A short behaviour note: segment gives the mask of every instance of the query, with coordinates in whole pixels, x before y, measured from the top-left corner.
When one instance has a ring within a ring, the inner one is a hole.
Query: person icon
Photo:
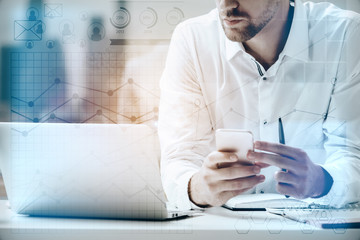
[[[26,48],[31,49],[34,47],[34,43],[31,41],[26,42],[26,46],[25,44]]]
[[[70,28],[70,24],[69,23],[65,23],[63,27],[62,34],[64,36],[71,36],[72,34],[72,32]]]
[[[31,9],[30,14],[28,18],[29,21],[36,21],[37,19],[36,14],[34,10],[32,10]]]
[[[79,41],[79,46],[82,48],[84,48],[86,45],[85,39],[84,41],[83,39]]]
[[[64,22],[66,23],[62,24],[60,29],[62,36],[62,43],[65,44],[74,44],[75,42],[74,30],[74,26],[69,22]]]
[[[86,12],[82,12],[80,15],[80,19],[83,21],[86,21],[88,17],[88,14]]]
[[[102,37],[100,28],[97,26],[96,25],[93,29],[93,34],[91,36],[91,40],[95,41],[99,41],[102,40]]]
[[[47,48],[50,49],[54,48],[54,42],[52,41],[48,41],[47,44]]]
[[[38,34],[43,34],[44,31],[43,28],[42,24],[38,24],[40,25],[37,25],[36,32]]]

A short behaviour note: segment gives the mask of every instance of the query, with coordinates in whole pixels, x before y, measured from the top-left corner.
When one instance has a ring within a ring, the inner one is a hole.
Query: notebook
[[[302,223],[307,224],[313,225],[313,226],[325,229],[335,229],[360,228],[360,203],[354,203],[347,206],[343,208],[329,208],[325,209],[317,208],[293,209],[267,209],[268,212],[273,214],[282,216],[288,219]]]
[[[235,197],[230,199],[223,207],[227,208],[234,211],[249,211],[247,210],[256,211],[264,211],[268,208],[278,209],[287,208],[305,208],[311,205],[307,202],[303,201],[290,197],[288,198],[283,195],[272,193],[265,193],[263,194],[247,194],[239,195]]]
[[[291,197],[288,198],[283,195],[268,193],[263,194],[249,194],[239,195],[229,200],[223,207],[227,208],[234,211],[266,211],[272,214],[278,215],[291,220],[306,224],[309,224],[319,228],[328,229],[337,229],[360,228],[360,203],[352,203],[340,208],[331,207],[326,205],[321,205],[296,199]]]

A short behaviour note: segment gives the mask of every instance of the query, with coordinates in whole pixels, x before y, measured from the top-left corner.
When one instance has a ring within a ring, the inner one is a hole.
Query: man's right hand
[[[244,192],[252,188],[265,180],[265,176],[259,175],[260,171],[263,166],[245,164],[240,162],[236,154],[227,152],[221,152],[215,151],[208,155],[204,162],[200,171],[194,174],[189,183],[189,196],[191,201],[198,206],[220,206],[227,202],[231,198]]]

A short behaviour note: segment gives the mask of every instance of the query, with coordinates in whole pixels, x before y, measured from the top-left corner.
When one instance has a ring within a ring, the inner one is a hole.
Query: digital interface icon
[[[39,13],[38,9],[34,7],[31,7],[27,10],[26,15],[26,19],[30,21],[34,21],[39,20]]]
[[[25,44],[26,48],[28,49],[32,49],[34,46],[34,42],[32,41],[27,41]]]
[[[84,49],[86,46],[86,40],[82,39],[80,39],[78,43],[78,46],[82,49]]]
[[[51,4],[47,3],[45,4],[44,5],[44,17],[52,18],[61,17],[63,16],[63,5],[61,4]]]
[[[120,9],[114,12],[114,13],[110,21],[114,27],[121,29],[122,29],[128,26],[131,20],[131,16],[129,11],[125,8],[124,7],[120,7]]]
[[[104,38],[106,33],[105,29],[103,25],[99,23],[93,23],[89,26],[88,31],[88,36],[90,40],[95,41],[100,41]]]
[[[44,30],[43,22],[39,20],[16,20],[14,24],[14,40],[19,41],[41,41]]]
[[[153,8],[148,7],[148,8],[143,11],[140,15],[139,17],[140,23],[147,27],[147,28],[151,28],[156,25],[156,24],[158,20],[158,16],[156,12]]]
[[[88,13],[85,11],[81,11],[83,12],[80,12],[79,16],[80,20],[85,21],[88,19]]]
[[[48,40],[46,44],[47,48],[49,49],[53,49],[55,46],[55,42],[51,40]]]
[[[9,57],[12,81],[11,89],[12,108],[11,121],[48,122],[121,123],[157,125],[158,107],[160,96],[158,84],[165,62],[167,50],[167,41],[157,41],[163,40],[164,36],[170,38],[176,23],[184,21],[184,14],[181,9],[181,4],[168,3],[166,7],[156,2],[136,3],[124,2],[112,4],[111,10],[97,6],[95,11],[106,12],[106,16],[94,16],[90,8],[70,9],[71,5],[55,1],[51,2],[45,1],[40,8],[33,6],[26,9],[22,19],[12,19],[16,25],[16,41],[23,41],[22,48],[12,52]],[[119,42],[114,46],[109,42],[103,40],[108,37],[115,37]],[[143,36],[145,28],[149,30],[150,35]],[[126,28],[126,34],[120,31]],[[164,28],[157,28],[161,23]],[[156,46],[149,48],[149,44]],[[149,37],[152,41],[144,39]],[[41,45],[38,41],[44,41]]]
[[[14,40],[17,41],[40,41],[42,40],[42,36],[45,31],[45,24],[40,20],[39,19],[39,13],[37,9],[33,7],[32,7],[27,10],[26,16],[27,20],[15,20],[14,23]],[[30,49],[30,44],[25,44],[26,48]],[[33,43],[32,45],[31,49],[33,47]]]
[[[178,8],[175,7],[167,13],[166,19],[169,25],[174,25],[174,26],[180,23],[184,18],[184,14],[182,10]]]
[[[74,44],[75,42],[74,30],[74,26],[72,22],[68,20],[65,20],[60,23],[59,30],[61,34],[62,38],[62,43],[65,44]]]

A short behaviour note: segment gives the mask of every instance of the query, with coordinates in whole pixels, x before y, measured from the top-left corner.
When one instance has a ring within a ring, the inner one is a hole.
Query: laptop
[[[156,131],[145,125],[109,124],[71,124],[49,123],[0,123],[0,165],[11,208],[16,213],[34,216],[70,217],[120,219],[138,219],[163,220],[191,215],[192,211],[183,211],[170,210],[162,187],[159,168],[160,151]]]

